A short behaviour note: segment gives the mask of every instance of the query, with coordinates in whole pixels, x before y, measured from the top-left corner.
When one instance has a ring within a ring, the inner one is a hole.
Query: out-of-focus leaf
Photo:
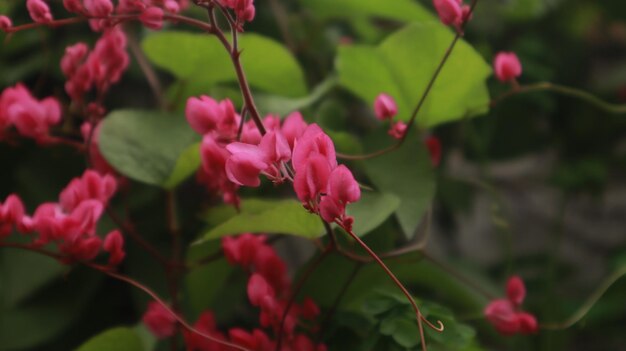
[[[40,349],[39,346],[70,328],[93,297],[99,287],[102,277],[89,271],[79,273],[75,273],[67,280],[59,283],[31,298],[28,302],[13,308],[6,308],[0,305],[0,350]]]
[[[164,187],[170,189],[175,188],[179,184],[190,176],[197,170],[201,163],[200,152],[200,143],[189,146],[181,155],[180,155],[170,176],[163,184]]]
[[[120,351],[144,351],[141,340],[135,331],[130,328],[118,327],[106,331],[92,338],[78,348],[77,351],[109,351],[113,350]]]
[[[224,222],[211,229],[206,233],[201,236],[199,242],[229,235],[235,235],[248,232],[255,233],[277,233],[293,235],[308,238],[314,238],[323,234],[324,230],[320,218],[307,212],[297,200],[272,200],[248,199],[242,201],[241,211]]]
[[[453,38],[452,31],[438,23],[430,22],[410,25],[390,36],[378,47],[360,45],[344,46],[340,48],[336,64],[340,80],[340,84],[370,104],[380,92],[386,92],[394,97],[398,105],[400,119],[408,120],[417,102],[424,92]],[[422,126],[429,127],[462,118],[468,114],[473,115],[488,111],[489,95],[485,82],[491,71],[490,67],[474,49],[461,39],[442,70],[417,118],[417,123]]]
[[[365,161],[365,167],[368,175],[379,191],[396,195],[401,201],[396,211],[396,215],[405,234],[408,239],[412,238],[422,217],[429,207],[435,192],[435,183],[434,174],[429,155],[426,149],[416,136],[410,135],[402,147],[392,152]],[[367,138],[365,144],[368,151],[380,150],[385,147],[385,141],[388,137],[379,132]]]
[[[100,148],[107,161],[119,172],[131,178],[146,183],[171,188],[197,167],[197,156],[188,149],[197,142],[199,138],[189,126],[183,117],[154,111],[126,110],[118,110],[111,113],[103,122],[99,137]],[[182,156],[183,160],[179,161]]]
[[[347,206],[347,214],[354,217],[353,232],[362,237],[375,229],[397,210],[400,204],[400,199],[395,195],[388,193],[379,193],[363,192],[361,199],[357,202]]]
[[[157,66],[170,72],[180,79],[187,81],[201,82],[209,86],[224,82],[236,82],[237,76],[228,54],[216,38],[205,34],[196,34],[185,32],[170,31],[152,34],[143,41],[142,46],[148,57]],[[272,39],[256,34],[242,34],[239,39],[239,44],[243,52],[241,58],[242,64],[245,69],[249,84],[253,87],[268,93],[290,97],[300,97],[308,94],[303,72],[297,61],[285,47]]]
[[[327,79],[314,88],[312,92],[307,96],[300,98],[292,98],[275,95],[261,94],[256,94],[256,103],[260,110],[265,114],[277,114],[281,116],[285,116],[291,112],[301,110],[314,104],[324,97],[327,93],[333,89],[338,83],[336,78],[332,77]]]
[[[375,17],[393,19],[403,21],[417,21],[434,19],[434,15],[421,6],[418,2],[411,0],[396,0],[386,3],[382,7],[379,0],[301,0],[302,4],[312,10],[316,16],[325,18],[332,17],[339,17],[343,18],[350,17]]]

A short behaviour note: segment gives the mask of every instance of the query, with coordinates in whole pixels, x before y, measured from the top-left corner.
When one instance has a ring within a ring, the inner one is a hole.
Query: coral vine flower
[[[103,245],[103,249],[110,254],[108,264],[111,266],[115,266],[122,262],[126,255],[124,248],[124,240],[122,235],[119,230],[114,230],[108,234],[105,238]]]
[[[0,96],[0,133],[6,128],[13,125],[21,135],[32,138],[39,142],[43,142],[47,141],[50,127],[57,124],[61,121],[61,107],[59,102],[55,99],[51,97],[40,100],[35,99],[24,85],[18,83],[16,86],[5,89]]]
[[[172,313],[160,303],[156,301],[151,301],[148,305],[147,309],[142,318],[142,321],[146,326],[157,338],[162,339],[174,335],[176,328],[176,320]]]
[[[300,112],[293,112],[285,118],[285,120],[283,123],[281,131],[287,140],[292,150],[293,150],[296,140],[303,134],[307,127],[307,123],[305,122],[303,117]]]
[[[11,29],[13,25],[11,20],[9,17],[2,15],[0,15],[0,30],[5,32]]]
[[[20,198],[16,194],[11,194],[6,198],[4,203],[0,203],[0,240],[4,237],[8,236],[11,232],[14,227],[19,225],[25,213],[24,206]]]
[[[381,93],[376,97],[374,105],[374,109],[376,116],[379,120],[384,120],[391,119],[396,116],[398,112],[398,108],[396,103],[394,99],[389,95],[385,93]]]
[[[535,333],[538,329],[538,325],[536,319],[533,315],[521,310],[521,305],[525,297],[526,292],[524,282],[517,276],[513,276],[508,280],[506,290],[507,294],[507,298],[494,300],[485,308],[484,313],[488,321],[493,324],[497,331],[504,335],[513,335],[518,333],[527,334]]]
[[[522,74],[522,66],[517,55],[513,52],[499,52],[496,56],[494,60],[494,69],[497,79],[503,82],[512,82]]]
[[[152,7],[148,8],[141,13],[140,17],[140,21],[148,28],[155,30],[160,30],[163,26],[163,19],[164,13],[162,9],[158,7]]]
[[[27,0],[26,5],[29,13],[34,22],[41,23],[48,23],[52,21],[53,17],[47,4],[47,3],[42,0]]]
[[[107,17],[113,13],[114,8],[113,3],[109,0],[84,0],[83,3],[86,10],[89,15],[93,17]],[[73,8],[75,6],[70,6]]]
[[[389,135],[398,140],[403,138],[406,133],[408,126],[405,122],[399,121],[392,125],[388,132]]]

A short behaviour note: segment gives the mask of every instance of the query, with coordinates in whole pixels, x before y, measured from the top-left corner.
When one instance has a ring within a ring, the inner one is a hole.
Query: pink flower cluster
[[[484,313],[487,319],[496,329],[500,333],[504,335],[513,335],[518,333],[529,334],[537,332],[538,326],[536,319],[532,314],[522,311],[521,306],[525,298],[526,292],[525,285],[519,276],[514,276],[508,279],[506,290],[507,298],[494,300],[485,308]]]
[[[201,148],[202,167],[199,178],[210,190],[220,192],[225,202],[237,205],[239,200],[236,192],[239,186],[257,187],[261,184],[260,177],[261,173],[277,184],[293,179],[296,194],[308,210],[319,214],[328,222],[338,221],[350,229],[352,221],[350,217],[345,216],[345,208],[347,204],[358,201],[360,197],[360,189],[351,172],[344,166],[338,166],[333,142],[316,124],[307,125],[300,113],[296,112],[288,116],[282,124],[278,117],[269,115],[262,121],[268,133],[262,136],[253,121],[248,121],[241,126],[241,141],[236,141],[241,119],[230,100],[217,101],[207,96],[197,98],[193,97],[188,100],[186,108],[186,116],[189,123],[196,132],[204,136]],[[295,176],[288,165],[290,159]]]
[[[38,100],[32,96],[29,90],[23,84],[17,84],[16,86],[7,88],[0,94],[0,140],[7,129],[11,127],[15,127],[19,134],[25,137],[32,138],[39,142],[46,142],[49,138],[49,130],[51,126],[58,124],[61,120],[61,107],[59,103],[55,98],[49,97],[42,100]]]
[[[225,7],[230,8],[234,11],[238,21],[240,25],[245,22],[249,22],[253,20],[255,16],[256,12],[254,4],[254,0],[217,0],[221,5]]]
[[[495,57],[493,65],[495,74],[498,80],[505,82],[514,82],[522,73],[522,66],[517,55],[513,52],[499,52]]]
[[[129,57],[126,51],[127,39],[121,28],[115,27],[104,32],[100,39],[96,43],[94,49],[90,51],[86,43],[78,43],[66,48],[60,64],[61,70],[67,79],[65,90],[74,101],[83,101],[84,95],[94,88],[99,95],[106,93],[113,84],[118,82],[129,65]]]
[[[389,120],[391,122],[389,131],[388,132],[389,135],[396,139],[402,139],[404,136],[408,127],[407,124],[402,121],[393,122],[394,117],[398,114],[398,108],[396,103],[394,99],[389,95],[385,93],[380,93],[376,98],[374,102],[374,109],[376,117],[380,120],[383,121]]]
[[[471,8],[469,5],[463,4],[463,0],[433,0],[433,3],[436,10],[442,23],[446,25],[452,25],[459,31],[461,31],[464,22],[470,19],[471,13]]]
[[[277,335],[282,332],[283,341],[281,351],[326,351],[324,344],[316,344],[303,331],[308,329],[309,322],[314,320],[321,314],[318,307],[309,297],[300,304],[294,304],[290,309],[283,324],[283,318],[291,293],[291,284],[285,263],[265,241],[266,237],[262,235],[243,234],[237,237],[227,237],[223,239],[222,246],[225,256],[230,264],[242,267],[249,275],[247,293],[250,304],[260,310],[259,322],[261,327],[250,331],[239,328],[233,328],[228,331],[228,337],[218,330],[211,311],[207,311],[202,314],[194,325],[197,330],[221,340],[226,340],[254,351],[274,351],[277,343],[269,335]],[[151,302],[142,318],[143,322],[158,338],[172,337],[176,331],[176,320],[172,314],[158,302]],[[227,351],[232,349],[209,340],[190,331],[185,331],[185,339],[188,351]]]
[[[0,239],[7,237],[13,228],[24,234],[39,233],[33,240],[32,245],[37,247],[52,243],[56,244],[66,263],[70,263],[74,261],[89,261],[95,258],[103,248],[109,255],[109,265],[114,266],[118,265],[125,257],[123,237],[119,231],[115,230],[108,234],[103,241],[96,233],[97,224],[108,202],[115,192],[117,187],[115,179],[108,175],[102,176],[94,171],[87,170],[82,177],[73,179],[61,193],[58,202],[50,202],[39,205],[32,216],[27,215],[22,202],[18,196],[11,194],[0,208]]]

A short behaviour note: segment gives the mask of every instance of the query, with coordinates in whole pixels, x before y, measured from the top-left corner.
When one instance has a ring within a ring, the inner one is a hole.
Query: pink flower
[[[425,144],[429,152],[431,160],[431,164],[436,167],[440,164],[442,152],[442,148],[441,143],[436,136],[430,136],[426,139]]]
[[[41,23],[48,23],[52,21],[53,17],[47,4],[42,0],[27,0],[26,5],[29,13],[34,22]]]
[[[9,125],[13,124],[21,135],[32,138],[40,142],[44,142],[47,140],[50,127],[60,122],[61,118],[61,107],[58,101],[51,97],[38,101],[31,95],[27,88],[20,84],[14,87],[5,89],[0,96],[0,128],[5,128]]]
[[[242,329],[238,328],[231,328],[228,332],[230,338],[232,342],[245,347],[251,350],[268,351],[272,350],[274,346],[269,338],[266,333],[258,329],[254,329],[251,334]]]
[[[252,21],[255,16],[255,8],[252,0],[220,0],[222,5],[233,9],[240,22],[248,21]]]
[[[266,162],[271,164],[280,162],[287,161],[291,158],[291,150],[287,140],[279,130],[275,131],[269,131],[263,136],[261,141],[259,145],[259,148],[263,154]]]
[[[5,32],[11,29],[13,25],[11,20],[9,17],[2,15],[0,15],[0,30]]]
[[[92,170],[86,170],[82,177],[73,179],[60,194],[60,205],[67,211],[72,211],[83,202],[91,199],[96,200],[105,206],[116,191],[118,186],[115,178],[109,175],[101,175]]]
[[[90,16],[95,17],[107,17],[113,13],[114,8],[113,3],[109,0],[83,0],[84,6]]]
[[[460,2],[456,0],[433,0],[433,3],[436,10],[442,23],[446,25],[458,24],[462,21],[463,13]]]
[[[89,67],[90,73],[96,88],[100,91],[107,91],[111,85],[118,82],[130,63],[130,60],[126,51],[126,47],[127,43],[126,34],[117,26],[106,31],[96,43],[95,47],[85,63]]]
[[[169,12],[173,13],[177,13],[180,11],[180,7],[179,3],[174,0],[165,0],[164,4],[164,8]]]
[[[81,0],[63,0],[63,4],[65,8],[68,12],[74,13],[81,14],[84,12],[84,8],[82,3]]]
[[[255,261],[256,255],[260,250],[261,247],[265,245],[266,236],[262,235],[254,235],[249,233],[245,233],[237,237],[231,237],[227,236],[222,239],[222,248],[227,259],[230,264],[236,264],[241,266],[245,269],[249,269]]]
[[[84,43],[80,42],[70,46],[65,49],[65,53],[61,60],[61,69],[65,76],[68,77],[73,76],[76,72],[81,63],[83,62],[89,50],[88,46]]]
[[[516,54],[512,52],[499,52],[496,56],[494,60],[494,69],[497,79],[503,82],[509,82],[513,81],[517,78],[522,74],[522,67],[520,62]]]
[[[6,198],[4,203],[0,203],[0,239],[9,235],[14,227],[20,224],[25,214],[24,206],[20,198],[16,194],[11,194]]]
[[[153,6],[148,8],[142,12],[139,18],[143,25],[151,29],[156,30],[160,30],[163,26],[163,17],[164,13],[162,9],[158,7]]]
[[[220,344],[214,342],[196,333],[185,330],[184,333],[185,342],[188,351],[226,351],[227,349]],[[217,330],[217,328],[213,314],[209,311],[204,311],[199,317],[194,326],[195,329],[205,334],[221,340],[226,340],[225,336]]]
[[[401,121],[399,121],[393,124],[388,132],[389,135],[396,139],[402,139],[406,133],[408,126],[407,124]]]
[[[116,8],[117,13],[127,13],[140,12],[144,10],[147,6],[143,1],[144,0],[119,0],[118,3],[117,10]]]
[[[356,181],[351,171],[344,165],[340,165],[332,171],[329,178],[327,195],[336,199],[342,204],[346,204],[356,202],[360,199],[361,194],[359,185]]]
[[[315,153],[322,155],[327,161],[331,168],[334,169],[337,165],[335,149],[334,145],[329,136],[325,134],[317,124],[311,124],[306,129],[295,145],[292,158],[292,163],[296,173],[304,167],[311,155]]]
[[[250,303],[254,306],[261,306],[266,299],[273,299],[275,295],[274,289],[269,285],[263,276],[257,273],[253,273],[248,282],[247,288],[247,292]]]
[[[258,187],[260,184],[259,174],[269,166],[261,149],[257,146],[238,142],[235,142],[228,145],[226,148],[231,154],[226,163],[226,173],[229,180],[236,184],[253,187]]]
[[[124,250],[124,238],[119,230],[114,230],[108,234],[105,238],[103,246],[104,251],[109,253],[109,259],[108,264],[111,266],[117,266],[125,258],[126,254]]]
[[[302,116],[301,112],[294,112],[288,115],[284,121],[281,129],[283,134],[287,140],[291,149],[293,149],[296,141],[304,132],[307,127],[307,124]]]
[[[397,105],[394,99],[389,95],[384,93],[380,93],[377,97],[374,104],[374,108],[376,116],[379,120],[391,119],[397,115],[398,111]]]
[[[192,97],[187,100],[185,114],[188,122],[194,131],[201,135],[207,134],[216,128],[218,122],[221,118],[222,111],[219,103],[210,97],[206,96],[201,96],[200,98]]]
[[[147,309],[142,318],[142,321],[151,332],[159,339],[167,338],[174,335],[176,330],[176,319],[174,315],[160,303],[156,301],[151,301],[148,305]]]
[[[525,297],[526,291],[523,281],[517,276],[512,276],[507,283],[507,298],[494,300],[487,305],[484,311],[485,316],[490,323],[495,327],[498,332],[504,335],[513,335],[519,333],[528,334],[535,333],[538,329],[538,325],[536,319],[533,315],[521,310],[521,305]]]
[[[332,170],[327,158],[320,154],[316,153],[311,155],[310,155],[307,161],[296,173],[294,181],[294,189],[299,200],[306,206],[311,202],[315,202],[320,194],[325,191],[327,186],[329,177]]]

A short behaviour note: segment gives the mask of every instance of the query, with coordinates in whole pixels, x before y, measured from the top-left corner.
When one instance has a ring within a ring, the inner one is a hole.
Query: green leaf
[[[196,34],[185,32],[168,31],[156,33],[149,36],[143,41],[142,46],[148,57],[155,65],[170,72],[181,80],[199,82],[209,87],[218,83],[228,83],[237,81],[237,76],[229,56],[218,40],[214,37],[206,34]],[[239,40],[239,46],[243,51],[241,59],[249,84],[253,87],[269,93],[290,97],[300,97],[308,94],[303,71],[296,60],[284,46],[270,38],[255,34],[241,34]]]
[[[332,77],[327,79],[314,88],[312,92],[307,96],[299,98],[292,98],[274,95],[262,94],[256,94],[256,104],[260,111],[265,114],[277,114],[281,116],[285,116],[292,112],[304,109],[316,103],[332,90],[339,83],[335,77]]]
[[[168,179],[164,182],[163,186],[168,189],[172,189],[185,180],[195,172],[201,164],[200,147],[200,143],[198,143],[190,146],[182,153],[176,162],[174,169]]]
[[[225,236],[231,235],[235,235],[248,232],[255,233],[277,233],[293,235],[308,238],[313,238],[318,237],[323,234],[324,229],[320,218],[307,212],[298,201],[292,200],[274,200],[248,199],[242,201],[241,211],[224,222],[213,228],[201,236],[200,242]]]
[[[182,116],[152,111],[128,110],[119,110],[111,112],[104,121],[99,137],[99,146],[106,160],[119,172],[135,180],[150,184],[171,188],[184,179],[197,165],[197,156],[189,148],[196,143],[199,137],[188,125],[186,121]]]
[[[371,105],[379,93],[386,92],[394,97],[398,105],[400,119],[408,120],[415,106],[453,39],[452,31],[440,24],[432,22],[410,25],[390,36],[378,47],[359,45],[340,47],[336,65],[340,79],[340,84]],[[485,81],[491,73],[490,67],[471,46],[460,39],[449,59],[442,70],[417,118],[417,123],[427,128],[446,122],[462,118],[467,114],[472,115],[487,112],[490,98]]]
[[[379,191],[395,195],[401,200],[395,212],[406,237],[410,239],[414,236],[416,228],[420,222],[422,217],[430,206],[435,192],[435,180],[430,158],[426,149],[415,135],[411,134],[401,148],[387,154],[367,160],[365,166],[368,176]],[[368,137],[365,143],[369,152],[385,148],[385,141],[389,138],[381,131]]]
[[[77,351],[108,351],[112,350],[121,351],[144,351],[141,339],[133,329],[122,327],[118,327],[106,331],[92,338],[78,348]]]
[[[353,230],[357,235],[362,236],[370,232],[379,226],[397,210],[400,204],[400,199],[396,195],[388,193],[379,193],[363,192],[360,200],[353,204],[347,205],[347,214],[354,217],[354,223]]]
[[[433,15],[414,0],[396,0],[388,2],[381,6],[380,0],[301,0],[302,4],[314,11],[315,15],[323,18],[334,17],[377,17],[393,19],[404,21],[411,21],[428,20],[435,19]]]

